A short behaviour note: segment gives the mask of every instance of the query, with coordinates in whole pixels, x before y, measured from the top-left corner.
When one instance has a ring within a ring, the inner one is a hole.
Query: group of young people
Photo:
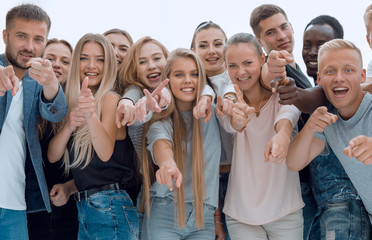
[[[308,75],[314,79],[315,88],[302,72],[292,54],[294,46],[293,29],[284,10],[274,4],[263,4],[252,10],[250,24],[254,34],[238,33],[228,38],[222,28],[211,20],[196,26],[189,49],[179,48],[170,52],[159,41],[147,36],[134,42],[125,30],[111,29],[102,34],[88,33],[81,37],[74,48],[65,40],[47,39],[51,23],[46,12],[36,5],[22,4],[8,11],[3,36],[7,51],[0,56],[0,145],[2,167],[0,171],[0,239],[290,239],[371,239],[372,199],[372,129],[369,118],[372,113],[371,81],[366,76],[360,50],[351,42],[343,39],[343,28],[335,18],[324,14],[315,18],[305,27],[302,52]],[[372,5],[366,8],[364,19],[367,29],[367,41],[371,42],[372,22]]]

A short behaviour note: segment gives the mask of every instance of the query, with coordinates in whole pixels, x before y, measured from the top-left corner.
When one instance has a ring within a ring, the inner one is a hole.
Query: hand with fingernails
[[[241,132],[244,130],[247,124],[255,114],[255,110],[254,108],[249,106],[245,101],[241,92],[239,88],[236,84],[234,84],[234,88],[236,92],[237,100],[232,109],[232,114],[230,119],[231,125],[236,131]]]
[[[325,128],[332,124],[336,122],[338,118],[337,115],[328,112],[326,107],[322,106],[316,109],[310,117],[307,122],[305,126],[306,127],[308,127],[311,131],[316,132],[323,132]]]
[[[232,110],[235,104],[232,100],[227,99],[223,98],[219,95],[217,95],[217,101],[216,112],[218,116],[222,116],[226,115],[228,116],[232,116]]]
[[[95,112],[94,110],[95,100],[91,91],[88,87],[89,82],[89,78],[87,76],[83,81],[81,85],[81,89],[79,99],[78,97],[78,102],[77,107],[78,105],[78,111],[83,114],[85,119],[89,119]]]
[[[211,97],[206,95],[205,96],[201,96],[198,102],[194,107],[193,110],[193,114],[194,118],[199,119],[204,118],[204,122],[209,122],[213,114],[213,111]]]
[[[264,153],[265,158],[265,162],[273,162],[278,164],[280,163],[286,158],[290,141],[290,137],[284,134],[278,133],[272,137],[266,145]],[[282,119],[285,120],[287,119]]]
[[[299,92],[298,94],[298,89],[293,78],[289,77],[288,77],[281,79],[277,79],[277,81],[278,82],[274,83],[275,80],[272,81],[272,86],[277,86],[273,88],[279,95],[279,103],[283,105],[294,105],[298,100]]]
[[[33,58],[25,65],[29,67],[29,76],[43,86],[43,91],[44,97],[48,100],[52,99],[57,95],[58,91],[59,84],[55,74],[53,70],[52,64],[49,60],[40,58]]]
[[[136,117],[135,114],[136,110],[135,106],[131,100],[129,99],[121,99],[119,102],[119,103],[116,110],[116,123],[118,128],[121,128],[121,126],[125,126],[126,125],[130,126],[131,125],[136,121]]]
[[[157,86],[155,90],[151,93],[146,89],[143,90],[145,96],[140,99],[135,105],[136,110],[135,111],[135,116],[137,120],[144,122],[146,122],[146,118],[147,114],[149,111],[156,112],[161,112],[162,108],[163,107],[167,106],[170,102],[171,97],[169,92],[165,87],[169,81],[169,79],[165,79],[164,81]]]
[[[57,207],[65,205],[69,199],[71,192],[70,188],[67,183],[69,182],[62,184],[55,184],[52,188],[49,195],[50,195],[50,199],[54,206],[58,206]]]
[[[79,111],[78,104],[76,106],[72,108],[71,112],[69,114],[69,118],[67,122],[67,125],[70,131],[73,132],[79,127],[82,126],[85,120],[84,114],[83,113]]]
[[[280,82],[284,79],[285,79],[287,75],[286,73],[285,66],[290,63],[294,62],[294,60],[291,54],[285,50],[278,51],[274,50],[272,50],[269,54],[266,64],[267,64],[267,68],[269,75],[269,79],[272,79],[271,83],[272,91],[274,94],[276,92]]]
[[[358,161],[362,162],[364,165],[368,165],[372,164],[372,137],[367,137],[363,135],[359,135],[351,140],[350,141],[348,146],[343,150],[344,154],[351,158],[355,157]]]
[[[159,184],[162,185],[166,184],[171,192],[172,190],[173,192],[173,180],[175,181],[175,185],[178,189],[181,186],[183,177],[181,172],[179,170],[174,161],[170,161],[163,164],[162,164],[156,172],[156,179]]]
[[[11,66],[4,67],[0,66],[0,96],[4,96],[7,91],[10,90],[12,95],[15,96],[19,89],[19,80],[17,76],[15,74],[13,67]]]

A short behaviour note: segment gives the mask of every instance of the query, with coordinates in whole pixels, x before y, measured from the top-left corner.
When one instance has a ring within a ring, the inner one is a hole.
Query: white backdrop
[[[24,2],[37,4],[48,13],[52,21],[52,25],[49,37],[66,39],[74,46],[80,37],[88,32],[101,33],[112,28],[119,28],[127,30],[135,41],[144,36],[148,35],[160,41],[170,50],[180,47],[189,48],[193,32],[197,25],[202,21],[211,20],[219,24],[225,31],[228,37],[239,32],[252,32],[249,23],[250,13],[257,6],[263,3],[275,3],[284,9],[294,29],[296,43],[294,50],[295,60],[306,74],[306,69],[303,63],[301,51],[303,31],[308,22],[315,17],[322,14],[326,14],[336,17],[344,27],[345,39],[352,41],[361,49],[365,68],[372,57],[372,53],[365,38],[366,32],[363,20],[363,14],[365,9],[371,2],[367,0],[337,0],[278,0],[270,2],[265,2],[258,0],[230,0],[226,1],[216,0],[117,0],[34,0],[25,1],[10,0],[1,2],[0,17],[0,28],[5,29],[5,17],[8,10],[12,7]],[[0,42],[0,50],[4,53],[5,47],[3,41]]]

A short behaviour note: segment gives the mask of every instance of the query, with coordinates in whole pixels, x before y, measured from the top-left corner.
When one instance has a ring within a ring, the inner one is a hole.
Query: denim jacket
[[[349,178],[340,162],[331,149],[330,152],[327,156],[320,155],[315,158],[309,165],[310,177],[313,194],[319,208],[323,207],[328,203],[333,203],[337,201],[343,200],[360,199],[360,198],[354,186]]]
[[[68,108],[66,101],[66,99],[61,87],[59,86],[58,94],[52,102],[46,103],[42,95],[42,86],[30,77],[27,73],[22,80],[23,84],[24,110],[24,125],[27,147],[25,168],[26,174],[26,187],[25,191],[27,210],[29,212],[34,212],[44,210],[51,211],[48,188],[43,170],[41,149],[39,141],[38,127],[38,123],[40,116],[49,121],[53,122],[57,122],[62,120],[67,112]],[[7,91],[4,96],[0,96],[0,135],[13,97],[10,91]],[[4,54],[0,54],[0,65],[6,67],[8,64]]]

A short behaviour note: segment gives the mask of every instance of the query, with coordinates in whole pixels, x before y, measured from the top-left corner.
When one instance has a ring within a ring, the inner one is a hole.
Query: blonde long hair
[[[120,90],[118,94],[123,95],[124,91],[128,86],[133,85],[138,86],[142,92],[144,88],[150,88],[138,79],[138,75],[139,55],[142,48],[146,43],[154,43],[160,47],[166,60],[168,56],[168,51],[163,44],[156,40],[148,36],[147,36],[140,39],[131,46],[123,60],[122,67],[120,70],[118,77],[118,80],[120,84]]]
[[[78,101],[78,96],[79,98],[82,79],[80,77],[80,59],[82,50],[84,45],[89,42],[97,43],[102,46],[104,53],[104,67],[102,79],[98,89],[94,94],[95,102],[95,112],[101,120],[101,105],[104,95],[111,91],[113,89],[116,79],[116,57],[112,45],[103,35],[99,34],[88,33],[79,40],[73,52],[70,69],[67,80],[65,93],[69,109],[63,122],[65,125],[68,120],[71,111]],[[65,170],[68,172],[69,168],[81,166],[86,167],[91,161],[93,154],[93,146],[91,140],[89,131],[86,122],[73,133],[73,142],[72,144],[74,152],[74,159],[70,164],[67,148],[64,157]]]
[[[197,229],[204,227],[203,204],[203,197],[205,193],[204,160],[204,152],[202,138],[202,130],[200,120],[194,118],[193,122],[192,155],[192,175],[193,191],[195,207],[195,216]],[[171,118],[173,125],[173,148],[175,161],[179,169],[183,176],[187,176],[184,171],[184,162],[187,161],[187,149],[182,149],[183,143],[187,141],[187,132],[185,123],[181,116],[176,103],[175,103],[173,94],[171,94],[172,98],[168,108],[160,113],[155,113],[149,123],[145,125],[144,135],[152,122],[165,120]],[[206,83],[205,71],[199,56],[190,50],[182,48],[180,48],[171,52],[166,65],[161,76],[163,80],[170,77],[173,64],[177,59],[184,58],[192,59],[196,63],[198,71],[198,80],[197,97],[193,104],[193,107],[199,100]],[[146,149],[146,141],[143,141],[142,150],[143,161],[142,159],[144,193],[147,212],[147,216],[149,216],[150,199],[149,192],[154,179],[151,175],[153,165]],[[180,187],[175,189],[176,194],[175,209],[178,220],[179,227],[183,228],[185,225],[185,209],[184,188],[182,183]]]

